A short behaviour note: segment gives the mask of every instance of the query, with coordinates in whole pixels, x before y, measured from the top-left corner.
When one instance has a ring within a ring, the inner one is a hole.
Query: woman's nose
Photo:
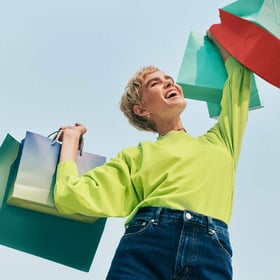
[[[165,88],[168,88],[172,86],[172,82],[170,81],[166,81],[165,84]]]

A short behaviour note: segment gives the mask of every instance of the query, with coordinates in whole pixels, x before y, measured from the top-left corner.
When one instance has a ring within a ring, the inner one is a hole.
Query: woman
[[[114,158],[102,166],[98,167],[79,177],[77,172],[76,155],[80,137],[86,132],[86,127],[79,125],[63,127],[62,146],[55,191],[55,204],[62,213],[79,213],[91,216],[109,217],[114,216],[127,217],[125,233],[120,242],[106,279],[142,279],[196,279],[232,279],[231,248],[227,226],[231,216],[233,193],[234,175],[240,150],[241,142],[247,120],[251,73],[231,57],[208,32],[209,38],[216,44],[224,60],[228,75],[221,102],[222,110],[217,123],[205,134],[199,137],[191,137],[184,128],[180,116],[186,105],[181,88],[168,75],[154,67],[145,67],[129,81],[121,101],[121,109],[135,128],[159,133],[156,142],[142,142],[136,147],[130,147],[123,150]]]

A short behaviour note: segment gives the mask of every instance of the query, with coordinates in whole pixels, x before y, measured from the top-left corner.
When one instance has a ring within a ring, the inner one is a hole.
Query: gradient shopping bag
[[[189,36],[183,59],[180,68],[177,83],[182,87],[185,98],[197,100],[206,101],[208,106],[209,116],[211,117],[215,117],[219,116],[221,110],[220,105],[224,84],[227,78],[227,75],[224,63],[217,49],[211,41],[206,37],[192,31]],[[263,108],[257,89],[254,76],[252,76],[251,85],[251,90],[250,109]]]
[[[7,135],[0,149],[0,244],[15,249],[68,266],[83,271],[89,271],[105,226],[106,219],[102,218],[91,224],[76,221],[25,209],[20,207],[11,206],[6,203],[7,198],[15,179],[20,151],[20,143],[10,135]]]
[[[220,14],[221,24],[215,24],[210,27],[210,31],[226,50],[241,63],[262,78],[276,87],[280,88],[280,73],[279,69],[280,65],[280,39],[272,33],[279,35],[280,31],[279,11],[280,13],[280,0],[277,1],[274,1],[277,14],[268,9],[266,14],[263,11],[263,18],[267,18],[267,22],[275,23],[275,29],[273,30],[279,32],[269,32],[272,28],[268,30],[264,28],[260,25],[253,21],[250,21],[235,15],[224,10],[220,10]],[[270,28],[267,24],[266,28]]]
[[[59,216],[84,222],[93,222],[98,218],[75,214],[68,215],[66,214],[61,214],[56,208],[54,202],[54,189],[56,173],[56,169],[59,158],[61,144],[47,137],[28,131],[22,144],[22,149],[15,182],[8,199],[9,204],[49,214]],[[81,174],[91,169],[104,163],[106,159],[102,156],[83,152],[81,156],[80,153],[77,158],[79,173]]]

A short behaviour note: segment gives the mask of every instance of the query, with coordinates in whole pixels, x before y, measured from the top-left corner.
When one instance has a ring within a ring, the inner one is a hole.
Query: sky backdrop
[[[83,0],[79,1],[67,0],[50,0],[46,1],[30,0],[0,0],[0,91],[1,101],[0,120],[1,124],[0,141],[9,133],[20,141],[27,130],[46,135],[63,125],[80,122],[88,126],[88,132],[85,136],[85,151],[102,155],[109,159],[123,148],[137,144],[142,140],[155,140],[158,135],[138,131],[130,125],[119,110],[119,101],[127,81],[135,71],[145,65],[156,65],[176,79],[180,67],[189,33],[195,31],[204,34],[210,25],[219,22],[218,9],[233,1],[222,0],[213,1],[201,0],[144,0],[140,1],[126,0]],[[280,151],[279,140],[280,136],[279,121],[280,90],[256,76],[258,89],[265,108],[250,112],[236,177],[235,204],[230,229],[234,254],[233,261],[235,280],[280,280],[280,250],[279,231],[280,196],[279,161]],[[104,280],[118,242],[124,230],[123,226],[124,220],[119,218],[109,218],[90,272],[86,273],[5,247],[0,245],[1,279],[56,280]],[[194,136],[202,134],[214,124],[215,120],[209,118],[205,102],[188,100],[188,105],[182,117],[185,128]]]

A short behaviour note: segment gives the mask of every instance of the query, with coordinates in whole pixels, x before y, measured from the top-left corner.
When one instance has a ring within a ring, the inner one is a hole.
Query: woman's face
[[[180,86],[176,84],[172,78],[161,71],[157,71],[147,75],[146,76],[143,81],[140,92],[142,97],[142,104],[146,111],[146,114],[149,114],[150,118],[156,122],[160,120],[161,121],[168,118],[178,118],[186,106],[186,101],[183,95],[182,90]]]

